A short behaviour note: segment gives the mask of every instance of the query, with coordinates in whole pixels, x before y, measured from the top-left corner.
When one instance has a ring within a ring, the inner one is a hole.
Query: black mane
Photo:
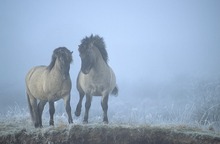
[[[72,61],[72,52],[71,52],[65,47],[58,47],[60,48],[56,48],[53,52],[53,53],[52,57],[51,62],[48,66],[47,68],[50,70],[54,67],[57,57],[58,58],[62,57],[66,64],[70,64]]]
[[[79,46],[79,49],[80,53],[85,51],[88,47],[89,49],[90,44],[92,44],[99,49],[100,52],[105,62],[108,63],[108,54],[106,50],[105,44],[103,38],[97,35],[93,36],[93,34],[89,37],[86,36],[83,40],[82,38],[81,43]]]
[[[53,54],[51,60],[51,61],[48,67],[46,67],[50,70],[54,67],[55,63],[57,57]]]

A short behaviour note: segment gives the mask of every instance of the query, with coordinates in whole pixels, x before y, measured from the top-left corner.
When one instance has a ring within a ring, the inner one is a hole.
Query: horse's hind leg
[[[44,107],[46,103],[46,101],[40,101],[38,104],[39,120],[39,126],[42,127],[42,114]]]
[[[81,113],[82,101],[84,97],[84,93],[79,93],[80,97],[79,101],[76,108],[75,113],[76,116],[80,116]]]
[[[103,113],[103,122],[107,124],[108,122],[107,109],[108,111],[108,98],[109,96],[108,95],[104,95],[102,98],[101,105],[102,105]]]
[[[72,115],[71,112],[70,99],[70,93],[68,96],[64,98],[65,107],[68,117],[68,121],[69,123],[73,123]]]
[[[49,108],[50,118],[49,125],[54,125],[54,115],[55,111],[54,102],[49,102]]]
[[[88,123],[89,110],[91,105],[92,96],[88,95],[86,95],[86,97],[85,110],[84,121],[82,122],[87,123]]]
[[[33,123],[34,123],[35,128],[38,128],[40,126],[39,121],[39,116],[37,104],[37,99],[30,95],[28,95],[29,100],[28,98],[28,100],[31,114]]]

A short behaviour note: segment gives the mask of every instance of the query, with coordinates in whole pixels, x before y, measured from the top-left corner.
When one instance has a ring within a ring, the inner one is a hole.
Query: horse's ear
[[[73,51],[71,51],[71,53],[72,55]]]
[[[80,46],[82,45],[78,45],[78,51],[80,51]]]

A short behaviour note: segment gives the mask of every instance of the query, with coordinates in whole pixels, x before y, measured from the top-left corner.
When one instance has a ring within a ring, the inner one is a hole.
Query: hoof
[[[54,126],[54,121],[52,120],[50,120],[49,124],[50,126]]]
[[[84,124],[88,124],[88,121],[84,120],[83,123]]]
[[[110,122],[106,121],[103,121],[103,124],[108,124]]]
[[[82,112],[75,111],[75,116],[79,117],[81,113]]]
[[[35,128],[42,128],[43,126],[39,124],[35,124],[35,126],[34,124]]]
[[[68,124],[72,124],[73,122],[73,120],[71,119],[67,121],[70,123]]]
[[[106,124],[108,124],[108,118],[106,117],[103,118],[103,123]]]

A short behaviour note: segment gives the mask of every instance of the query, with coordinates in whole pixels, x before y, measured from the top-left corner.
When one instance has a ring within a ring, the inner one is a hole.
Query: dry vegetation
[[[152,94],[158,96],[151,99],[149,92],[147,97],[145,92],[143,97],[139,96],[140,100],[137,97],[136,101],[131,101],[123,99],[123,96],[117,98],[117,100],[110,99],[109,104],[109,114],[110,124],[106,125],[97,122],[102,122],[100,103],[99,99],[94,98],[90,115],[89,124],[85,125],[81,124],[82,116],[79,118],[74,117],[75,124],[68,125],[64,109],[59,114],[59,105],[57,105],[57,109],[55,117],[55,127],[48,126],[48,108],[45,108],[43,118],[44,128],[39,129],[35,129],[32,124],[27,108],[23,108],[17,105],[8,109],[6,114],[0,114],[0,143],[5,144],[5,143],[16,144],[23,143],[21,144],[49,143],[47,144],[62,143],[85,144],[92,143],[97,144],[101,143],[106,144],[134,144],[132,143],[139,144],[193,144],[220,144],[220,118],[219,114],[220,106],[220,101],[219,97],[220,93],[220,80],[214,81],[203,81],[205,82],[198,81],[186,82],[186,84],[177,85],[176,87],[170,86],[175,90],[171,91],[168,85],[161,90],[156,89],[156,90],[152,89]],[[153,92],[158,91],[159,94]],[[63,109],[63,105],[61,102],[61,106]],[[147,91],[151,92],[149,88]],[[122,95],[127,95],[122,93]]]
[[[110,125],[100,124],[89,124],[85,125],[81,124],[76,124],[68,125],[60,122],[54,127],[45,126],[45,127],[40,129],[36,129],[32,126],[30,121],[24,120],[10,120],[10,122],[0,122],[0,143],[17,143],[15,144],[24,143],[30,144],[33,143],[58,143],[87,144],[92,143],[97,144],[101,143],[106,144],[143,144],[165,144],[169,143],[178,144],[187,144],[191,143],[208,144],[216,144],[220,143],[220,135],[211,131],[206,131],[196,128],[181,125],[177,126],[163,126],[137,125],[139,126],[130,125],[108,124]]]

